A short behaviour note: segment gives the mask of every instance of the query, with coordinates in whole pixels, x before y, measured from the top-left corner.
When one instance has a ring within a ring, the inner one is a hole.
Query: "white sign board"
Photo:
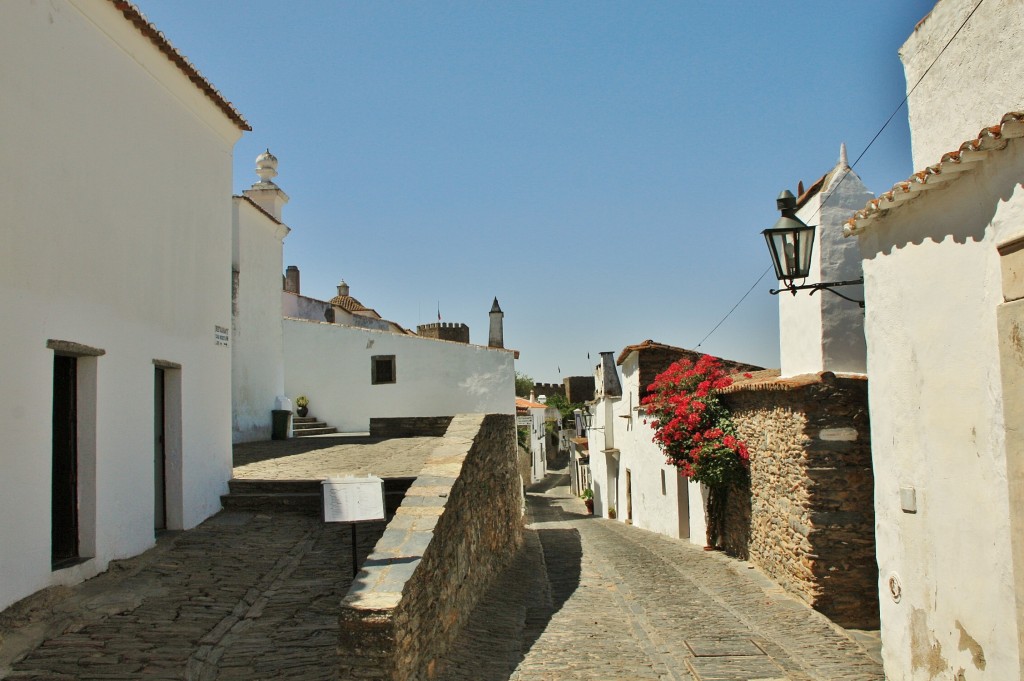
[[[322,481],[323,497],[324,522],[357,522],[371,520],[380,520],[385,518],[384,492],[383,480],[375,476],[364,476],[360,477],[333,477]]]
[[[517,426],[531,426],[533,422],[532,416],[528,415],[525,416],[521,415],[517,415],[516,420]]]

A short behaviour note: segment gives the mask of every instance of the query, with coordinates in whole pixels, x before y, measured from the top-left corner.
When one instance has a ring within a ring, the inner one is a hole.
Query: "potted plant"
[[[616,509],[613,507],[609,507],[608,510],[608,518],[611,519],[616,519]]]
[[[593,508],[594,504],[593,499],[593,493],[591,488],[586,488],[580,495],[584,502],[588,511],[588,513],[593,514]]]
[[[299,417],[305,417],[308,413],[308,409],[309,399],[305,395],[301,395],[295,400],[296,406],[296,412]]]

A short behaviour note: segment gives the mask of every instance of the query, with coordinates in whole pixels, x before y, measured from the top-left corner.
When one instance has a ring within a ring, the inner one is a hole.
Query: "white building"
[[[46,586],[77,582],[105,569],[109,561],[134,555],[152,546],[159,528],[190,528],[217,511],[231,471],[230,399],[231,301],[227,280],[231,251],[232,146],[248,126],[242,117],[129,3],[103,0],[5,1],[0,31],[0,118],[3,131],[0,201],[7,247],[0,250],[0,345],[5,350],[0,363],[0,430],[4,435],[0,466],[0,609]]]
[[[617,519],[651,531],[677,538],[688,538],[694,543],[703,546],[706,538],[705,498],[700,484],[683,478],[676,467],[666,463],[665,455],[653,440],[654,432],[640,406],[656,376],[680,359],[698,360],[703,353],[646,340],[623,349],[616,360],[612,360],[611,353],[602,353],[602,363],[599,367],[598,393],[593,407],[594,417],[588,436],[590,450],[590,469],[594,482],[595,514],[608,515],[609,509],[615,509]],[[757,370],[761,368],[722,359],[723,367],[734,372]],[[614,383],[606,387],[617,366],[622,368],[621,395],[615,395]]]
[[[886,674],[889,679],[1020,679],[1024,644],[1024,436],[1019,425],[1024,419],[1024,333],[1024,152],[1024,113],[1024,96],[1024,79],[1018,69],[1002,67],[1024,56],[1024,15],[1012,0],[941,0],[901,49],[909,90],[923,77],[909,101],[914,164],[920,171],[867,205],[848,223],[864,257],[867,337],[883,651]],[[957,37],[939,54],[962,25]]]
[[[546,460],[546,447],[547,441],[546,432],[546,416],[547,408],[545,404],[516,396],[515,403],[518,427],[529,429],[529,437],[531,461],[531,478],[530,482],[535,483],[543,479],[547,473]]]
[[[271,411],[276,408],[275,398],[284,394],[284,356],[281,294],[283,257],[282,242],[290,230],[282,221],[282,208],[289,198],[272,180],[277,174],[277,159],[268,150],[256,159],[260,180],[242,194],[233,198],[232,227],[232,430],[234,443],[271,439]]]
[[[514,351],[325,322],[286,318],[284,322],[285,370],[285,393],[291,397],[306,395],[310,401],[310,410],[320,419],[344,432],[367,432],[372,417],[415,417],[448,416],[460,413],[514,413]]]
[[[863,327],[863,309],[831,291],[816,292],[812,295],[805,291],[795,296],[783,291],[779,296],[780,356],[782,377],[789,377],[826,371],[864,374],[866,351]],[[843,237],[843,225],[852,213],[873,197],[847,162],[846,146],[842,144],[837,165],[800,194],[797,200],[797,217],[807,224],[816,227],[812,249],[809,283],[857,280],[862,275],[860,256],[855,244]],[[861,286],[846,286],[838,289],[843,295],[862,301],[863,291]]]

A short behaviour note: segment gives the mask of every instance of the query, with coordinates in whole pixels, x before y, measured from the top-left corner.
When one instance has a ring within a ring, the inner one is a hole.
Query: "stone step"
[[[302,417],[296,416],[292,416],[293,427],[295,424],[310,423],[317,422],[317,418],[313,416]]]
[[[229,494],[221,496],[222,505],[225,510],[248,511],[291,511],[300,512],[310,515],[320,515],[322,511],[322,480],[279,480],[231,479],[229,483]],[[415,478],[384,478],[385,508],[389,517],[395,513]]]
[[[325,423],[323,426],[312,427],[299,429],[293,428],[293,437],[299,438],[300,437],[307,437],[315,435],[330,434],[336,433],[338,432],[336,427],[327,427]]]

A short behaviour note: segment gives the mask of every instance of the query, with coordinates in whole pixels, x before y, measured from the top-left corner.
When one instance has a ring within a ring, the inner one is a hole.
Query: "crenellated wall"
[[[468,325],[461,323],[438,322],[438,323],[421,324],[417,326],[417,335],[422,337],[464,343],[470,343],[470,331]]]
[[[443,655],[495,574],[509,561],[523,540],[522,481],[518,473],[514,416],[501,414],[456,415],[436,450],[430,456],[342,603],[339,653],[341,678],[404,680],[432,678],[439,672],[436,661]]]
[[[827,372],[792,378],[736,384],[723,397],[732,414],[739,435],[750,449],[750,490],[731,494],[724,543],[727,552],[751,561],[790,592],[807,600],[813,607],[844,627],[878,628],[878,572],[875,558],[873,481],[867,398],[867,380],[862,377],[837,377]]]

